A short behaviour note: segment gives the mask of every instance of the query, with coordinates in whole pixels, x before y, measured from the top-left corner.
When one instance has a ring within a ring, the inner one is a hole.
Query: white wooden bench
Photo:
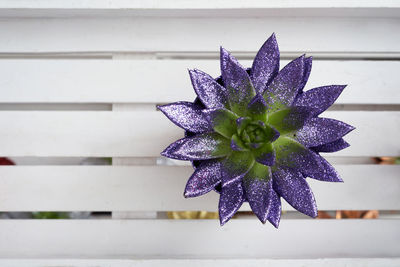
[[[274,266],[400,266],[400,219],[398,212],[372,220],[350,219],[345,220],[283,219],[278,231],[270,225],[261,225],[255,217],[237,218],[220,228],[218,220],[163,220],[157,213],[168,211],[200,210],[217,211],[218,196],[215,192],[196,199],[183,199],[183,189],[192,169],[186,165],[165,165],[166,161],[158,159],[160,151],[184,134],[155,109],[156,104],[195,98],[186,68],[199,68],[215,76],[219,75],[218,49],[221,44],[247,65],[263,42],[272,32],[276,32],[284,62],[305,52],[314,56],[313,69],[306,89],[322,85],[344,83],[349,84],[332,109],[325,114],[356,126],[356,130],[346,138],[352,147],[328,157],[335,165],[345,182],[336,184],[309,180],[320,210],[400,210],[400,165],[374,165],[369,158],[381,156],[400,157],[400,3],[393,1],[306,1],[300,4],[296,1],[155,1],[65,1],[0,1],[0,156],[13,158],[20,166],[0,166],[0,212],[42,211],[113,211],[113,219],[51,220],[0,220],[0,266],[266,266],[270,264]],[[80,158],[113,157],[113,165],[94,166],[77,164]],[[294,211],[289,205],[284,205],[284,210]],[[241,210],[250,210],[246,204]]]

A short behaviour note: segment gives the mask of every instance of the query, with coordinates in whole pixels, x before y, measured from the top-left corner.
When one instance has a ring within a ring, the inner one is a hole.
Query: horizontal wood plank
[[[95,257],[110,258],[160,258],[164,257],[175,258],[276,258],[377,257],[400,257],[400,233],[398,220],[283,220],[278,231],[272,225],[263,225],[255,220],[233,220],[223,227],[219,226],[216,220],[178,221],[172,220],[14,220],[0,220],[0,257],[5,258],[59,257],[91,258]]]
[[[400,258],[336,258],[314,259],[170,259],[167,258],[163,259],[0,259],[0,265],[10,267],[32,267],[55,266],[82,267],[94,266],[99,267],[185,267],[189,266],[194,267],[213,267],[217,266],[222,267],[240,266],[259,267],[271,266],[280,267],[291,267],[299,265],[310,267],[318,267],[322,266],[329,267],[379,267],[383,266],[388,267],[398,267],[400,264]]]
[[[2,78],[0,82],[0,87],[7,92],[0,98],[0,103],[162,103],[183,100],[193,100],[195,96],[190,80],[187,69],[198,68],[216,77],[220,74],[218,60],[0,60],[0,69],[2,69]],[[400,91],[397,87],[400,83],[400,76],[396,74],[400,66],[400,61],[340,61],[330,60],[326,61],[314,60],[311,75],[306,89],[333,84],[349,84],[336,103],[340,104],[400,104]],[[242,65],[250,67],[252,62],[248,60],[242,60]],[[280,63],[283,67],[289,61],[285,60]]]
[[[0,116],[0,124],[7,127],[0,127],[0,138],[1,156],[59,156],[106,157],[158,157],[163,149],[176,140],[183,137],[183,131],[172,123],[160,112],[120,112],[98,111],[1,111]],[[373,112],[333,111],[324,113],[324,117],[334,118],[348,123],[358,128],[344,138],[352,145],[348,149],[332,154],[336,156],[400,156],[400,145],[398,141],[399,130],[396,126],[400,124],[400,112]]]
[[[200,17],[178,18],[153,17],[97,18],[58,18],[49,20],[45,18],[29,19],[10,19],[1,21],[0,28],[3,42],[0,43],[0,53],[51,52],[63,52],[136,51],[141,52],[168,51],[215,51],[222,45],[232,51],[257,51],[266,38],[273,32],[277,33],[281,51],[317,52],[345,52],[352,53],[363,52],[396,53],[400,52],[400,36],[396,33],[400,24],[400,18],[380,18],[360,17],[326,17],[254,17],[238,19],[234,17],[229,18],[211,17],[205,19]]]
[[[176,1],[172,0],[156,1],[142,1],[106,0],[84,1],[60,1],[36,0],[35,2],[29,1],[13,1],[5,0],[0,3],[0,16],[9,18],[18,17],[44,17],[48,18],[71,17],[92,17],[96,16],[105,17],[136,16],[200,17],[208,16],[227,17],[254,17],[277,16],[322,16],[375,17],[398,17],[399,4],[394,1],[387,0],[375,1],[362,1],[358,0],[333,2],[328,0],[312,1],[281,1],[277,0],[269,1],[252,1],[244,2],[239,0],[227,1],[223,0],[211,1]]]
[[[2,166],[0,170],[0,211],[159,211],[182,210],[202,210],[217,211],[219,195],[213,191],[203,197],[184,199],[183,193],[186,182],[193,171],[192,167],[153,166],[18,166]],[[319,210],[368,210],[372,209],[385,210],[400,210],[400,166],[366,165],[335,165],[345,183],[327,183],[311,179],[307,179],[314,193]],[[283,206],[284,210],[294,210],[285,202]],[[242,209],[249,210],[249,206],[245,204]]]
[[[369,0],[368,1],[362,0],[340,1],[333,2],[328,0],[318,0],[320,1],[310,0],[300,2],[294,1],[286,1],[272,0],[267,2],[259,0],[244,2],[237,0],[205,0],[200,2],[191,0],[180,0],[148,1],[132,0],[128,1],[124,0],[93,0],[85,1],[73,0],[69,1],[55,0],[36,0],[33,2],[29,0],[21,0],[17,1],[9,0],[3,0],[0,4],[0,9],[29,9],[33,10],[38,9],[75,9],[79,10],[92,9],[107,9],[111,10],[116,9],[136,9],[140,10],[145,9],[162,9],[169,10],[180,9],[184,10],[197,9],[215,9],[219,10],[230,9],[267,8],[349,8],[395,8],[400,6],[396,1],[386,0],[377,1]]]

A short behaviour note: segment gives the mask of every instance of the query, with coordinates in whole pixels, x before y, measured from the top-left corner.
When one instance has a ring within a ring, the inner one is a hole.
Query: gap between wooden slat
[[[9,158],[19,166],[50,166],[59,165],[68,166],[91,165],[101,165],[108,166],[112,162],[112,158],[102,157],[11,157]],[[164,157],[118,157],[119,161],[131,166],[134,165],[139,166],[146,165],[169,166],[191,166],[190,162],[174,160]],[[323,157],[333,164],[345,165],[354,164],[367,164],[372,165],[378,162],[371,157],[348,157],[336,156],[333,154],[325,153]]]
[[[312,56],[314,60],[382,60],[400,60],[400,53],[370,52],[366,53],[354,51],[355,52],[326,52],[310,51],[312,52],[307,52],[307,56]],[[220,56],[218,52],[192,52],[157,52],[156,55],[157,59],[200,59],[219,60]],[[253,60],[257,52],[249,52],[235,51],[229,51],[234,54],[237,59],[242,60]],[[280,56],[281,60],[291,60],[298,57],[302,52],[298,52],[280,51]],[[124,53],[124,55],[129,55],[134,58],[134,54]]]
[[[378,104],[372,105],[374,104],[333,104],[329,109],[328,107],[328,111],[400,111],[400,105],[382,104],[383,105]],[[323,117],[323,113],[319,116]]]
[[[225,259],[171,259],[167,257],[159,259],[0,259],[0,265],[12,267],[32,267],[55,266],[85,267],[89,266],[108,267],[131,267],[135,266],[146,267],[185,267],[189,266],[194,267],[213,267],[217,266],[222,267],[240,266],[263,267],[267,266],[284,267],[302,266],[313,267],[346,267],[350,266],[355,267],[383,267],[396,267],[400,266],[400,258],[335,258],[313,259]]]
[[[0,103],[0,112],[3,111],[111,111],[113,106],[117,105],[126,107],[129,106],[129,108],[124,108],[114,111],[127,111],[132,112],[153,111],[157,110],[156,106],[167,104],[167,102],[163,103],[120,103],[116,104],[110,103]],[[400,104],[351,104],[334,104],[326,111],[400,111]]]
[[[102,103],[104,104],[98,103],[0,103],[0,112],[3,111],[97,111],[108,111],[112,110],[112,103]],[[136,104],[139,106],[141,104]]]
[[[83,59],[88,60],[109,59],[125,57],[131,59],[135,59],[182,60],[219,60],[219,52],[187,51],[178,51],[174,52],[162,51],[145,52],[125,51],[116,51],[78,52],[54,52],[22,53],[10,53],[0,52],[0,60],[5,59],[47,59],[52,60],[75,59],[79,60]],[[366,53],[354,51],[355,52],[323,52],[314,51],[306,53],[308,56],[312,56],[314,60],[367,60],[371,61],[376,60],[400,60],[400,53],[392,52],[370,52]],[[232,50],[232,52],[238,60],[253,60],[257,52],[245,52]],[[300,52],[280,51],[280,58],[283,60],[291,60],[299,56]]]
[[[267,2],[261,1],[253,1],[244,3],[238,0],[226,1],[221,0],[196,2],[190,1],[179,1],[169,0],[150,2],[115,0],[100,0],[84,2],[80,1],[72,1],[68,2],[60,1],[55,1],[37,0],[33,3],[29,1],[10,1],[5,1],[0,4],[0,10],[6,13],[14,11],[17,14],[22,11],[29,10],[34,14],[39,11],[60,11],[71,12],[71,14],[82,12],[93,12],[106,10],[111,11],[147,11],[156,13],[161,12],[168,13],[172,11],[179,11],[183,14],[188,13],[192,15],[190,11],[204,12],[206,14],[211,11],[222,13],[236,10],[241,11],[273,10],[274,11],[282,9],[293,10],[306,10],[313,11],[321,9],[329,12],[332,8],[338,11],[346,10],[359,11],[363,9],[370,9],[376,11],[384,11],[388,9],[398,9],[400,6],[395,2],[387,0],[378,1],[363,1],[359,0],[334,2],[326,0],[297,2],[272,0]]]
[[[400,104],[334,104],[325,111],[400,111]],[[160,105],[169,104],[166,102],[164,103],[158,103],[154,105]],[[323,117],[325,113],[323,113],[319,116]],[[136,105],[134,104],[128,104],[131,105]],[[1,108],[1,103],[0,106]]]
[[[169,218],[167,214],[171,212],[182,213],[190,213],[197,214],[201,213],[218,214],[218,212],[198,211],[190,210],[192,211],[176,211],[156,212],[156,217],[149,217],[148,214],[154,212],[150,211],[130,212],[131,211],[122,212],[117,212],[118,217],[114,217],[114,212],[106,211],[73,211],[69,210],[47,211],[42,210],[33,212],[29,211],[17,212],[0,212],[0,220],[15,220],[24,219],[47,220],[45,219],[39,219],[33,218],[33,213],[42,212],[65,213],[70,213],[69,218],[63,218],[70,220],[104,220],[127,219],[131,220],[134,219],[148,219],[163,220],[167,219],[172,220],[218,220],[218,218],[196,218],[192,217],[192,219],[186,218]],[[324,212],[330,215],[330,218],[312,218],[295,210],[283,210],[281,216],[281,220],[349,220],[353,219],[374,220],[395,219],[400,221],[400,209],[396,210],[351,210],[354,212],[361,212],[374,211],[378,212],[378,218],[336,218],[335,216],[336,212],[347,211],[350,210],[325,210],[319,209],[318,212]],[[231,220],[242,220],[255,219],[253,211],[238,211]]]

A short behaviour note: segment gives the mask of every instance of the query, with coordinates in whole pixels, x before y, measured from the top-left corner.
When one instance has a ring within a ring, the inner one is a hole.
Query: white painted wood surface
[[[0,144],[2,156],[73,156],[102,157],[158,157],[161,151],[174,141],[183,137],[183,131],[167,119],[162,113],[157,111],[147,112],[70,111],[1,111],[0,116],[0,125],[8,125],[0,129]],[[324,117],[333,118],[344,121],[358,129],[350,133],[344,138],[352,145],[348,149],[332,154],[336,156],[396,156],[400,154],[400,145],[398,141],[400,129],[395,126],[400,125],[400,112],[396,111],[390,112],[368,111],[333,111],[324,113]],[[367,139],[369,145],[364,145]]]
[[[43,166],[0,166],[0,211],[74,210],[154,213],[171,210],[216,210],[218,196],[214,193],[195,199],[184,199],[182,193],[186,180],[192,170],[187,166],[155,166],[155,158],[169,144],[184,133],[155,110],[155,104],[183,100],[192,100],[194,96],[186,68],[199,68],[215,76],[219,75],[218,48],[222,45],[239,57],[244,65],[250,66],[249,60],[272,32],[276,32],[284,61],[305,54],[316,56],[307,89],[326,84],[349,84],[335,106],[339,111],[326,112],[324,116],[342,120],[357,127],[345,139],[351,143],[351,147],[334,155],[342,160],[365,159],[374,156],[400,156],[399,70],[400,48],[400,4],[396,1],[326,1],[237,1],[209,0],[201,1],[179,0],[150,1],[102,0],[96,1],[2,0],[0,4],[0,156],[22,157],[24,162],[48,162]],[[191,221],[149,220],[0,220],[0,266],[266,266],[396,266],[400,265],[399,219],[359,220],[304,220],[283,219],[279,231],[252,218],[234,220],[220,229],[216,220]],[[398,166],[358,165],[335,165],[346,182],[337,184],[309,180],[321,210],[358,209],[400,210],[400,178]],[[51,161],[67,159],[66,164],[82,157],[113,157],[118,166],[47,166]]]
[[[72,257],[83,258],[94,258],[98,257],[109,258],[225,258],[306,258],[359,257],[385,257],[397,255],[400,251],[398,220],[283,220],[278,231],[271,224],[262,225],[255,218],[246,220],[233,220],[223,228],[216,226],[218,220],[56,220],[6,220],[0,221],[1,236],[0,243],[0,258],[24,258],[49,257],[68,258]]]
[[[183,192],[187,179],[193,171],[190,166],[24,166],[14,167],[0,167],[0,210],[7,211],[23,211],[30,210],[34,211],[51,210],[57,211],[62,210],[102,211],[106,210],[119,211],[157,211],[180,210],[202,210],[217,211],[218,194],[213,192],[198,198],[184,199]],[[400,210],[400,180],[398,175],[400,171],[400,166],[380,165],[335,165],[345,183],[330,183],[307,179],[314,193],[319,210],[340,210],[344,209],[365,210],[375,209],[380,210]],[[282,207],[286,210],[293,210],[284,200]],[[243,210],[249,210],[248,204],[244,204]],[[359,185],[363,185],[361,191]]]
[[[257,51],[261,45],[272,32],[276,31],[281,51],[294,51],[301,53],[314,51],[335,53],[339,52],[352,54],[361,52],[378,53],[399,53],[400,37],[397,33],[400,23],[398,18],[377,18],[373,20],[364,17],[354,18],[342,17],[285,17],[229,18],[167,18],[159,17],[145,18],[136,16],[129,18],[100,18],[88,19],[82,18],[70,19],[66,18],[50,19],[11,19],[2,21],[0,28],[4,42],[0,42],[0,53],[20,53],[29,52],[33,53],[84,52],[163,52],[167,51],[180,52],[197,52],[201,51],[216,52],[220,45],[232,51]],[[29,36],[29,42],[25,41]]]
[[[195,68],[200,69],[216,77],[220,75],[219,64],[218,60],[167,60],[84,60],[80,59],[70,60],[24,60],[19,59],[15,60],[0,60],[0,67],[3,71],[0,87],[8,91],[0,99],[0,103],[164,103],[182,100],[192,101],[195,97],[187,70]],[[364,61],[314,60],[311,76],[307,84],[306,89],[333,84],[349,84],[335,104],[400,104],[400,91],[398,87],[400,83],[400,77],[397,73],[400,66],[400,61]],[[242,65],[250,67],[252,63],[250,60],[241,60]],[[282,67],[287,64],[288,60],[284,60],[280,63]],[[24,73],[24,79],[20,79],[21,73]]]
[[[118,267],[171,267],[213,267],[217,266],[222,267],[237,267],[241,266],[252,267],[263,267],[267,266],[284,267],[302,266],[313,267],[318,267],[322,266],[329,267],[371,267],[375,266],[396,267],[400,265],[400,258],[326,258],[324,259],[237,259],[214,259],[210,260],[200,259],[126,259],[40,259],[0,259],[0,264],[9,267],[34,267],[53,266],[68,267],[72,266],[79,267],[97,266]]]
[[[47,9],[51,10],[58,9],[77,10],[81,9],[85,10],[108,9],[106,10],[121,9],[130,9],[169,10],[180,9],[184,11],[193,9],[210,10],[215,10],[236,9],[240,10],[247,9],[256,9],[297,8],[301,9],[316,8],[373,8],[377,9],[382,8],[396,8],[400,7],[397,1],[389,0],[376,1],[370,0],[350,0],[346,1],[342,0],[332,2],[328,0],[309,0],[300,2],[291,0],[282,1],[276,0],[272,0],[267,2],[260,0],[255,0],[244,3],[239,0],[205,0],[200,2],[188,0],[154,0],[150,1],[130,0],[88,0],[84,1],[74,0],[67,1],[59,0],[21,0],[17,1],[9,0],[3,0],[0,4],[0,9],[27,9],[33,11],[37,9]]]

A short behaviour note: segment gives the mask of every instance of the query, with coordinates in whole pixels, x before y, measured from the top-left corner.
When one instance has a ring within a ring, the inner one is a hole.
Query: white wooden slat
[[[213,267],[217,266],[222,267],[240,266],[255,267],[263,267],[267,266],[282,267],[304,266],[311,267],[318,267],[322,266],[327,267],[366,267],[379,267],[383,266],[388,267],[398,267],[400,264],[400,258],[327,258],[323,259],[0,259],[0,265],[10,267],[35,267],[52,266],[85,267],[91,266],[102,267],[185,267],[189,266],[194,267]]]
[[[105,157],[158,157],[163,149],[176,140],[183,137],[183,131],[172,123],[160,112],[124,112],[90,111],[84,112],[76,111],[2,111],[0,115],[0,125],[6,125],[0,129],[0,138],[1,156],[60,156]],[[332,117],[346,122],[358,128],[344,138],[351,144],[351,148],[332,154],[336,156],[400,156],[400,146],[398,141],[399,131],[397,127],[400,123],[400,112],[365,112],[337,111],[324,113],[324,117]]]
[[[140,103],[162,103],[183,100],[193,100],[195,96],[190,80],[187,69],[198,68],[216,77],[220,75],[219,64],[218,60],[71,60],[0,60],[0,68],[2,72],[0,82],[0,87],[4,92],[0,100],[1,103],[118,103],[127,103],[131,102]],[[340,61],[330,60],[326,61],[314,60],[311,75],[306,89],[332,84],[349,84],[337,101],[338,104],[400,104],[400,91],[397,87],[400,83],[400,76],[396,74],[400,66],[400,61]],[[247,59],[240,62],[245,66],[251,67],[252,62]],[[280,63],[283,67],[289,61],[285,60]]]
[[[235,51],[257,51],[266,38],[273,32],[277,33],[281,51],[289,51],[350,52],[376,52],[387,53],[400,51],[400,36],[392,33],[397,32],[400,22],[399,18],[375,18],[361,17],[357,18],[335,17],[255,17],[238,19],[234,17],[230,18],[193,18],[131,17],[129,18],[82,18],[70,19],[66,18],[54,19],[39,18],[35,19],[12,19],[0,21],[0,30],[3,40],[0,44],[0,52],[5,53],[35,52],[120,51],[214,51],[221,45]]]
[[[239,9],[245,9],[252,8],[256,9],[265,8],[271,9],[280,8],[366,8],[396,8],[400,6],[396,1],[388,0],[375,1],[371,0],[332,1],[326,0],[309,0],[300,2],[294,1],[286,1],[272,0],[267,2],[260,0],[255,0],[247,2],[243,2],[239,0],[205,0],[200,2],[191,0],[176,0],[148,1],[132,0],[128,1],[124,0],[88,0],[84,1],[74,0],[67,1],[59,0],[21,0],[17,1],[9,0],[3,0],[0,4],[0,9],[29,9],[33,10],[38,9],[78,9],[95,9],[107,9],[111,10],[116,9],[136,9],[140,10],[149,9],[163,9],[168,10],[181,9],[185,10],[190,9],[212,10]]]
[[[296,1],[249,1],[245,2],[238,0],[228,1],[224,0],[210,1],[175,1],[177,0],[163,1],[108,0],[76,1],[65,1],[49,0],[23,1],[3,0],[0,4],[0,16],[5,17],[52,17],[97,16],[177,16],[182,17],[205,16],[209,17],[214,16],[222,17],[227,16],[246,17],[265,16],[293,16],[294,13],[298,16],[348,16],[352,17],[356,16],[371,17],[398,17],[398,11],[399,5],[394,1],[389,0],[381,1],[362,1],[358,0],[346,1],[337,1],[333,2],[328,0],[312,1],[303,1],[300,3]]]
[[[380,257],[400,257],[400,233],[398,220],[282,220],[279,230],[270,225],[263,225],[255,220],[233,220],[221,228],[216,220],[196,220],[192,221],[178,220],[105,220],[1,220],[0,225],[0,257],[5,258],[60,257],[91,258],[95,257],[108,258],[160,258],[164,257],[173,258],[260,258],[264,257],[271,258]]]
[[[192,167],[151,166],[24,166],[2,166],[0,170],[0,211],[158,211],[181,210],[202,210],[217,211],[219,194],[211,192],[204,196],[196,198],[184,199],[183,194],[186,182],[193,171]],[[366,165],[335,165],[345,183],[327,183],[311,179],[307,179],[314,193],[319,210],[335,210],[339,209],[364,210],[374,209],[383,210],[400,210],[400,166]],[[286,202],[282,205],[284,210],[294,210]],[[249,206],[245,204],[242,210],[249,210]]]

